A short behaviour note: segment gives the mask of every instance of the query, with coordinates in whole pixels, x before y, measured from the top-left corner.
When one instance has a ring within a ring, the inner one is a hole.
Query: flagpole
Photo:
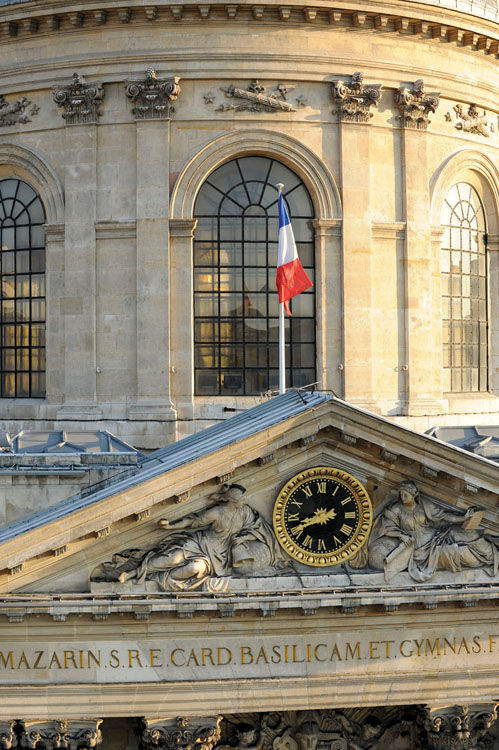
[[[286,392],[286,381],[285,358],[285,328],[284,305],[282,301],[279,305],[279,390],[280,396]],[[280,197],[284,185],[280,183],[276,185],[279,192]]]

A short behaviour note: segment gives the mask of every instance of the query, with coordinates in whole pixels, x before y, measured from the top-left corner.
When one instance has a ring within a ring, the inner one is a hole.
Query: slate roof
[[[285,394],[271,399],[195,434],[140,458],[138,466],[118,474],[111,478],[85,489],[76,495],[46,509],[0,529],[0,543],[63,517],[73,512],[89,506],[111,495],[139,484],[154,477],[255,434],[334,398],[326,393],[291,390]]]

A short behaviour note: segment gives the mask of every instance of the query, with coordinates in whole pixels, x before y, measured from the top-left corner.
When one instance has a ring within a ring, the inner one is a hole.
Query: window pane
[[[198,220],[194,241],[195,377],[196,393],[200,395],[259,394],[278,385],[278,298],[275,281],[278,246],[277,190],[275,184],[282,181],[285,185],[284,193],[292,219],[299,254],[312,279],[314,271],[314,240],[310,219],[314,217],[313,205],[307,190],[298,177],[289,168],[263,156],[248,156],[226,163],[212,173],[199,192],[194,213]],[[314,320],[315,288],[292,301],[293,318],[285,321],[288,364],[296,369],[296,383],[306,380],[305,385],[315,381],[315,325]],[[215,341],[222,344],[218,351]]]
[[[443,344],[444,388],[457,392],[467,392],[487,389],[487,293],[485,247],[483,239],[485,230],[485,217],[478,195],[473,187],[465,183],[458,183],[447,194],[442,212],[442,222],[447,224],[442,247],[449,247],[450,252],[442,248],[441,261],[443,330]],[[449,331],[450,319],[452,323]]]

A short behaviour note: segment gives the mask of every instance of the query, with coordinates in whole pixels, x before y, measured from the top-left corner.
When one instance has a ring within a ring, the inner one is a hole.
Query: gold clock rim
[[[285,483],[279,492],[275,501],[273,511],[273,527],[276,538],[280,546],[291,558],[308,566],[315,567],[328,567],[346,562],[356,554],[367,541],[373,522],[372,504],[368,493],[364,486],[355,476],[344,470],[336,467],[320,466],[314,466],[298,472]],[[320,478],[322,476],[341,481],[353,493],[359,510],[359,521],[355,533],[349,542],[336,553],[321,554],[312,552],[307,553],[300,549],[286,531],[283,516],[283,511],[290,492],[296,490],[303,483],[312,479]],[[287,542],[289,546],[284,545],[283,540]]]

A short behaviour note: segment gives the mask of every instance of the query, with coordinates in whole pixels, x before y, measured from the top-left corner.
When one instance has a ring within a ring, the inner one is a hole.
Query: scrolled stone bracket
[[[333,112],[337,114],[339,122],[369,122],[373,115],[371,107],[376,106],[381,98],[381,94],[382,84],[364,84],[362,72],[355,72],[352,77],[350,85],[339,80],[332,82],[331,93],[333,100],[338,106]]]
[[[17,745],[17,738],[14,731],[14,727],[16,723],[15,720],[11,720],[7,721],[0,721],[0,750],[10,750]]]
[[[181,91],[178,77],[173,77],[166,79],[158,79],[156,71],[150,67],[146,72],[145,80],[139,81],[128,81],[125,85],[125,92],[127,96],[133,103],[132,112],[137,120],[170,119],[175,109],[173,104],[177,99]]]
[[[403,128],[408,128],[426,130],[430,122],[429,117],[430,113],[435,113],[439,103],[440,94],[435,92],[426,93],[423,80],[419,79],[413,84],[412,88],[401,87],[395,91],[394,98],[395,103],[401,113],[397,116],[401,123]]]
[[[62,116],[67,125],[88,124],[95,124],[101,113],[99,106],[104,98],[105,91],[102,83],[94,83],[90,84],[84,83],[82,76],[75,72],[70,85],[59,87],[55,87],[53,97],[56,104],[64,110]]]
[[[424,732],[426,736],[428,750],[484,750],[492,745],[489,741],[490,737],[487,733],[497,718],[497,708],[499,704],[495,702],[480,704],[473,704],[468,706],[456,705],[440,707],[424,707]]]
[[[143,719],[143,727],[142,741],[145,749],[161,748],[167,750],[212,750],[220,739],[221,733],[220,725],[222,720],[222,715],[206,717],[186,717]]]
[[[91,750],[102,742],[100,727],[103,719],[83,719],[79,720],[50,720],[42,721],[32,720],[19,722],[21,730],[19,737],[19,746],[28,750],[34,750],[40,742],[46,750]]]

